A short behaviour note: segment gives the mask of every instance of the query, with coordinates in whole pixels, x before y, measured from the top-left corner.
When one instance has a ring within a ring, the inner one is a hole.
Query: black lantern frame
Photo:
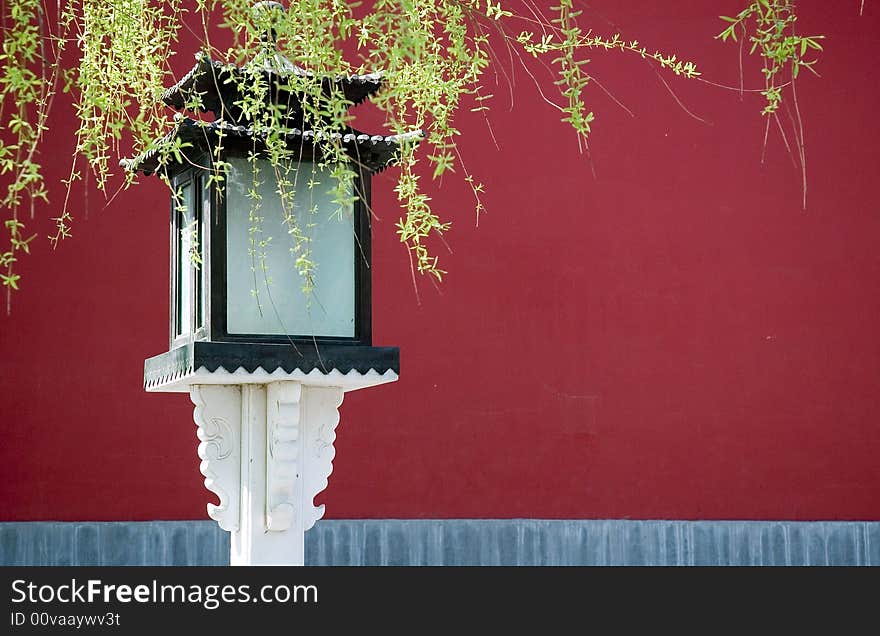
[[[355,176],[353,186],[357,199],[353,205],[354,281],[354,337],[295,334],[230,333],[227,328],[227,209],[229,197],[225,195],[225,187],[213,181],[208,185],[212,155],[204,154],[190,164],[179,164],[169,171],[170,184],[174,191],[171,196],[170,310],[169,323],[171,348],[193,341],[234,342],[244,343],[372,345],[371,278],[371,225],[370,221],[371,177],[367,168],[351,163]],[[179,253],[182,241],[184,214],[178,207],[180,193],[189,185],[189,201],[181,202],[192,210],[201,263],[198,267]],[[192,292],[188,309],[182,306],[181,276],[189,275]],[[222,158],[245,157],[254,147],[223,147]],[[190,314],[186,321],[180,313],[185,310]],[[302,160],[313,161],[315,157],[307,155]],[[189,331],[182,328],[187,324],[193,326]],[[180,271],[189,263],[188,272]]]

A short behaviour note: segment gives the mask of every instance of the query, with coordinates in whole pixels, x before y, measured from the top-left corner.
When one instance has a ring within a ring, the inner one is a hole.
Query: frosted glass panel
[[[272,168],[265,162],[260,162],[259,178],[264,182],[256,187],[262,199],[256,215],[262,218],[257,227],[248,220],[254,203],[247,193],[254,188],[253,165],[244,159],[231,158],[227,186],[227,333],[234,334],[307,335],[345,337],[355,337],[355,243],[352,208],[341,213],[331,194],[336,185],[328,170],[317,169],[311,162],[300,162],[297,177],[292,172],[288,179],[296,182],[293,213],[299,228],[310,237],[311,259],[316,265],[315,286],[308,298],[303,292],[303,280],[295,267],[294,240],[286,223]],[[262,248],[258,243],[269,240]],[[317,182],[310,188],[309,181]]]

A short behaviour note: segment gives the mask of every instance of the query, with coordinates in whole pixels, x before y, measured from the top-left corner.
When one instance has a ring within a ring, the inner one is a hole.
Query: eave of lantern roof
[[[352,129],[330,132],[306,130],[292,128],[282,134],[288,145],[305,144],[312,146],[317,142],[338,140],[353,159],[361,163],[374,173],[382,171],[396,160],[398,148],[405,143],[417,143],[424,138],[423,130],[415,130],[400,134],[384,135],[371,135]],[[220,134],[234,138],[260,141],[261,137],[249,126],[239,125],[221,120],[205,122],[183,117],[178,117],[174,128],[158,140],[154,147],[131,159],[124,159],[119,163],[125,170],[150,175],[160,169],[162,161],[160,147],[178,138],[203,150],[213,147]]]

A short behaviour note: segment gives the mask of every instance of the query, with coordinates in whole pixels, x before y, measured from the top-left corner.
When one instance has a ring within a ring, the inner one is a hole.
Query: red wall
[[[805,76],[798,89],[807,135],[809,209],[800,210],[800,178],[779,136],[771,131],[763,166],[761,97],[669,77],[670,86],[702,123],[682,110],[645,63],[619,54],[594,54],[590,70],[636,117],[631,117],[594,86],[589,94],[598,119],[590,143],[596,177],[555,111],[541,101],[525,73],[518,71],[513,109],[501,84],[490,120],[502,149],[496,149],[481,118],[467,114],[458,121],[467,166],[487,184],[487,212],[475,226],[466,188],[453,177],[431,188],[434,202],[455,218],[443,264],[450,273],[438,292],[423,278],[414,294],[406,252],[396,241],[391,172],[377,178],[374,283],[374,343],[401,346],[401,380],[396,384],[349,394],[342,409],[333,476],[323,496],[330,517],[486,517],[754,519],[880,519],[880,251],[876,42],[880,6],[811,1],[802,4],[801,32],[827,34],[820,79]],[[42,239],[22,266],[24,289],[13,298],[13,315],[0,319],[0,520],[77,520],[206,518],[191,404],[186,396],[143,393],[142,360],[167,348],[167,195],[158,180],[147,180],[105,206],[100,194],[75,190],[75,234],[53,254]],[[625,35],[697,60],[706,80],[738,86],[737,49],[711,38],[722,27],[716,16],[738,10],[739,0],[713,3],[591,1]],[[53,133],[42,158],[54,180],[68,171],[73,142],[68,134]],[[179,67],[186,68],[196,44],[181,42]],[[59,114],[55,130],[69,129],[73,121]],[[758,87],[756,72],[746,78],[746,87]],[[596,31],[614,33],[597,18]],[[48,221],[31,225],[46,235]]]

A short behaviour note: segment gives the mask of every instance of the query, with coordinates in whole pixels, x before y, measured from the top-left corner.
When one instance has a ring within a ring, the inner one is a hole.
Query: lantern
[[[382,78],[377,74],[319,77],[279,56],[269,38],[263,54],[243,67],[220,63],[201,53],[194,67],[163,95],[164,103],[179,110],[173,129],[150,150],[121,163],[128,171],[164,175],[172,188],[170,208],[170,287],[169,351],[145,360],[144,383],[146,391],[190,392],[198,427],[200,467],[207,488],[217,495],[220,504],[208,504],[208,515],[232,533],[231,564],[303,564],[303,533],[323,515],[323,506],[313,507],[313,497],[325,487],[332,468],[337,410],[344,392],[397,380],[400,354],[396,347],[372,347],[370,201],[372,175],[393,162],[402,143],[417,143],[422,131],[399,135],[370,135],[350,128],[311,130],[298,86],[312,81],[356,106],[379,90]],[[262,131],[248,120],[246,93],[253,84],[264,87],[263,98],[281,113],[282,130]],[[327,164],[326,143],[342,149],[343,164]],[[273,144],[288,149],[284,161],[270,161]],[[311,267],[304,278],[302,256],[308,249]],[[274,11],[277,3],[259,3]]]

